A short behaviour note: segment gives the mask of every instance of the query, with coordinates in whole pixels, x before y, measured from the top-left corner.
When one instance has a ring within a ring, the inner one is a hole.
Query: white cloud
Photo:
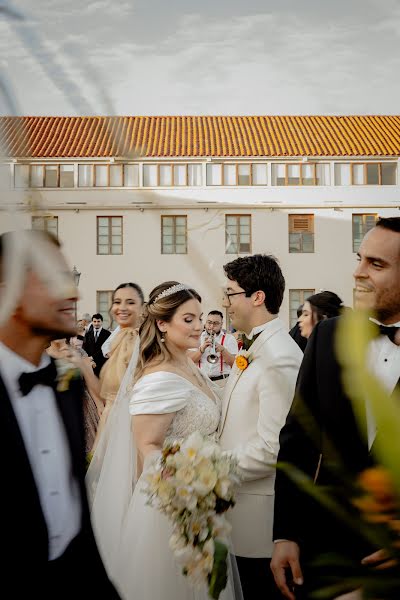
[[[67,9],[62,1],[37,0],[37,18],[41,19],[40,33],[48,40],[63,67],[90,99],[95,111],[105,110],[119,114],[191,114],[398,113],[400,84],[394,75],[399,69],[400,6],[395,0],[354,2],[352,14],[346,17],[346,2],[339,0],[328,12],[310,0],[295,12],[284,3],[273,11],[239,16],[230,15],[228,1],[226,18],[213,18],[198,5],[194,14],[171,15],[162,32],[164,13],[151,14],[139,42],[132,33],[134,7],[131,2],[114,3],[109,0],[96,0],[84,6],[72,1]],[[0,24],[0,54],[9,56],[8,69],[24,111],[28,113],[70,113],[72,108],[37,67],[9,30],[2,36],[5,27]],[[112,99],[112,107],[105,97],[108,93]]]

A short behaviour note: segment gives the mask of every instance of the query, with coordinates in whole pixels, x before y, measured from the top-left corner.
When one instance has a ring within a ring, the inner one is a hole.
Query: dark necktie
[[[98,337],[98,331],[96,330],[94,334],[94,340],[96,344]]]
[[[35,371],[31,372],[25,372],[21,374],[18,380],[20,390],[23,396],[25,396],[30,393],[34,386],[41,384],[55,388],[56,384],[57,376],[57,370],[54,362],[52,360],[50,364],[45,367]]]
[[[249,350],[251,346],[257,338],[262,332],[259,332],[253,336],[251,340],[246,337],[248,336],[244,335],[243,334],[242,343],[243,343],[242,348],[244,350]]]
[[[394,339],[397,331],[400,329],[400,327],[394,326],[389,326],[379,325],[379,329],[381,334],[387,336],[392,343],[395,343]]]

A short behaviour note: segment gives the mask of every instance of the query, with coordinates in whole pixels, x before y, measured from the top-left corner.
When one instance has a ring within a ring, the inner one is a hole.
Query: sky
[[[43,115],[114,114],[122,115],[313,114],[398,114],[400,97],[400,0],[241,0],[54,0],[0,0],[0,114]],[[3,10],[7,7],[24,18],[12,18]]]

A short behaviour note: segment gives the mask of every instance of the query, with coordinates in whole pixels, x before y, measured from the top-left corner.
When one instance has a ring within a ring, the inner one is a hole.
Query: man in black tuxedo
[[[341,484],[335,478],[331,465],[345,466],[349,477],[354,479],[364,469],[372,464],[371,448],[376,434],[372,417],[366,412],[365,423],[357,422],[350,401],[342,385],[341,370],[336,358],[334,343],[339,318],[319,322],[309,339],[299,374],[294,402],[280,436],[280,449],[278,461],[291,464],[306,473],[320,485],[329,485],[333,496],[339,496],[341,502],[347,502],[341,495]],[[348,530],[291,482],[282,471],[278,470],[275,484],[274,549],[271,565],[277,585],[287,599],[308,598],[313,584],[313,576],[307,572],[310,562],[323,553],[347,551],[358,564],[361,559],[375,550]],[[371,368],[391,394],[400,376],[400,217],[381,219],[365,237],[358,252],[358,265],[354,273],[357,307],[374,311],[383,334],[370,343],[369,358]],[[345,577],[338,567],[333,575],[338,582]],[[373,563],[374,554],[366,559]]]
[[[77,291],[65,260],[55,239],[41,231],[20,231],[0,235],[0,291],[3,295],[7,292],[4,263],[15,253],[15,245],[25,238],[27,247],[33,249],[23,266],[24,290],[16,297],[13,308],[0,324],[0,444],[2,493],[1,498],[2,516],[1,539],[3,551],[1,585],[10,598],[75,599],[100,598],[104,600],[118,600],[119,596],[108,579],[99,555],[91,526],[85,487],[85,448],[82,403],[83,388],[79,374],[67,383],[57,365],[44,351],[52,340],[75,335],[75,304]],[[43,256],[52,256],[51,272],[41,274],[33,257],[39,253]]]
[[[90,327],[86,333],[82,347],[86,351],[88,355],[92,357],[97,366],[94,368],[94,372],[98,377],[102,367],[107,359],[104,357],[101,349],[103,344],[111,334],[111,332],[103,327],[103,316],[99,313],[97,313],[92,316],[92,327]]]

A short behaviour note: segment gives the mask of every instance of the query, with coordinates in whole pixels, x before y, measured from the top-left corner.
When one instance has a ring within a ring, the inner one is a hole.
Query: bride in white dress
[[[172,527],[166,517],[148,504],[143,489],[145,468],[160,450],[165,440],[180,440],[197,431],[206,436],[215,437],[221,414],[221,405],[216,386],[206,378],[187,356],[187,350],[198,346],[202,329],[200,297],[194,290],[176,282],[167,282],[156,287],[151,293],[139,332],[139,337],[128,370],[87,474],[87,482],[90,501],[92,522],[101,554],[109,575],[124,600],[206,600],[208,596],[206,586],[194,588],[176,565],[169,543]],[[237,600],[242,598],[240,586],[230,570],[227,586],[219,600]]]

